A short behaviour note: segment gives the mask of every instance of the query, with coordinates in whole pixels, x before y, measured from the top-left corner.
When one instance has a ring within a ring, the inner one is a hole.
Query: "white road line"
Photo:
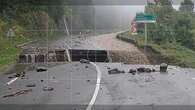
[[[86,109],[87,110],[91,110],[91,109],[95,102],[100,88],[101,76],[101,72],[99,68],[95,63],[91,62],[89,63],[96,67],[97,73],[97,78],[96,87],[92,98]]]
[[[5,84],[9,85],[16,81],[18,78],[17,76],[16,78],[14,78]]]

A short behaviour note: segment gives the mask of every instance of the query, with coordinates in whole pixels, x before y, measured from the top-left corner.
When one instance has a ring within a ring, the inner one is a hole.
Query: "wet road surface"
[[[168,105],[179,105],[191,105],[191,106],[195,104],[195,92],[195,79],[194,69],[186,69],[178,68],[170,66],[167,73],[151,72],[153,73],[142,73],[134,75],[128,73],[129,69],[140,67],[143,67],[143,65],[126,65],[119,63],[114,63],[110,64],[104,63],[97,63],[101,71],[102,75],[100,86],[96,100],[94,105],[95,109],[101,110],[103,108],[111,110],[129,110],[126,108],[135,107],[139,110],[142,107],[149,108],[161,105],[165,107]],[[81,64],[78,62],[73,63],[65,64],[55,66],[49,68],[47,72],[43,72],[29,71],[23,79],[20,78],[10,85],[8,87],[5,83],[11,79],[7,78],[11,75],[5,75],[1,76],[0,88],[0,104],[5,106],[0,106],[7,108],[4,104],[10,104],[23,105],[23,104],[36,106],[36,104],[47,105],[51,106],[52,105],[66,106],[75,105],[74,107],[79,105],[83,105],[83,110],[85,110],[93,95],[96,84],[96,71],[94,67],[90,65],[86,64]],[[3,98],[3,96],[21,90],[30,88],[25,86],[32,83],[37,85],[31,88],[32,90],[31,92],[12,97]],[[117,68],[125,71],[125,73],[117,74],[108,74],[108,68],[112,69]],[[43,87],[47,86],[55,89],[52,91],[43,91]],[[156,66],[149,65],[146,67],[158,69],[160,67]]]

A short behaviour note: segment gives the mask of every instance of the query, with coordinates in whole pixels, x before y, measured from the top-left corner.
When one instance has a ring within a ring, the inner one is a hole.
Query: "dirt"
[[[96,46],[100,48],[100,49],[104,49],[109,51],[110,58],[112,59],[112,62],[122,62],[130,64],[150,64],[150,63],[146,55],[142,52],[135,46],[134,45],[120,40],[116,38],[117,33],[111,33],[113,34],[108,34],[102,35],[95,37],[94,36],[91,40],[94,44]]]

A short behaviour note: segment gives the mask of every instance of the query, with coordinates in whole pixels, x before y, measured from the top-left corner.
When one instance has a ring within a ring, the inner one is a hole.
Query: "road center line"
[[[86,109],[87,110],[91,110],[91,109],[95,102],[100,88],[101,76],[101,72],[99,68],[95,63],[91,62],[89,63],[92,64],[94,66],[95,66],[97,73],[97,78],[96,87],[92,98]]]
[[[14,78],[5,84],[9,85],[16,81],[18,78],[17,76],[16,78]]]

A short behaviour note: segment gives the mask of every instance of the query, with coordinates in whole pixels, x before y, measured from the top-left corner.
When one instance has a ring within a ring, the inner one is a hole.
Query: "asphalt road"
[[[188,107],[192,107],[195,103],[195,82],[194,77],[195,79],[194,69],[187,69],[177,68],[173,66],[169,66],[168,73],[161,73],[157,72],[149,73],[142,73],[134,75],[128,73],[129,69],[135,69],[139,67],[147,66],[141,65],[126,65],[119,63],[105,64],[107,63],[96,63],[99,67],[102,74],[100,86],[97,97],[93,106],[92,109],[99,110],[105,109],[112,110],[128,110],[131,108],[138,110],[144,109],[145,110],[151,110],[151,108],[157,108],[157,110],[162,110],[166,107],[169,107],[169,110],[177,110],[177,107]],[[51,109],[58,108],[69,107],[69,109],[81,109],[85,110],[90,102],[95,90],[96,84],[97,72],[94,66],[87,64],[80,64],[79,62],[64,64],[48,68],[48,71],[44,72],[28,71],[23,79],[20,78],[8,86],[6,82],[10,81],[9,76],[13,76],[13,74],[8,75],[4,75],[0,77],[0,96],[0,110],[7,110],[11,108],[16,110],[16,108],[20,109],[23,107],[40,107],[41,109],[46,109],[48,107]],[[21,90],[25,90],[28,89],[32,89],[32,91],[25,94],[21,94],[16,96],[3,98],[3,96],[11,94]],[[111,69],[117,68],[125,71],[125,73],[119,74],[108,74],[109,67]],[[43,88],[45,87],[50,87],[54,88],[53,91],[44,91]],[[160,67],[156,66],[148,65],[147,67],[152,68],[158,69]],[[25,87],[29,84],[36,84],[36,87]]]
[[[96,83],[96,70],[94,66],[88,64],[72,63],[68,63],[70,64],[65,64],[59,65],[52,67],[48,67],[48,71],[42,72],[38,72],[34,70],[30,71],[26,73],[25,77],[21,78],[19,78],[14,82],[9,85],[5,84],[10,81],[9,77],[14,75],[12,74],[6,75],[2,75],[0,78],[0,104],[2,105],[6,104],[10,104],[23,105],[23,104],[30,105],[38,104],[42,105],[46,104],[55,105],[88,105],[88,104],[91,99],[92,95],[93,95]],[[4,96],[12,94],[22,90],[29,90],[27,89],[32,89],[32,91],[28,92],[29,93],[14,96],[8,97],[5,98]],[[51,91],[44,91],[43,88],[45,87],[51,87],[54,89]],[[27,85],[31,85],[33,84],[37,85],[34,87],[26,87]],[[9,106],[6,105],[4,109]],[[1,105],[0,108],[2,107]]]

